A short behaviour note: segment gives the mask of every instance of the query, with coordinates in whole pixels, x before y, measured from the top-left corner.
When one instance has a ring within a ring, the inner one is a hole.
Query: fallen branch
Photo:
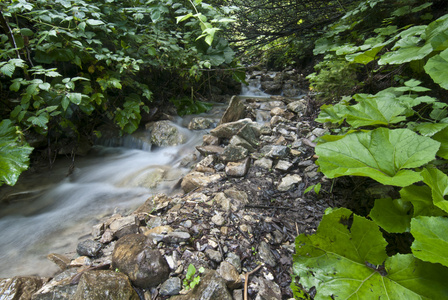
[[[245,275],[244,293],[244,300],[246,300],[248,299],[247,295],[248,285],[248,280],[250,275],[258,271],[264,264],[262,264],[250,272],[247,272]]]

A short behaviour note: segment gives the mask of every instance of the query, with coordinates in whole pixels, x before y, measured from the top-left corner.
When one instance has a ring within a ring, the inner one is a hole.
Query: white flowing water
[[[122,143],[128,146],[141,148],[137,149],[118,147],[96,147],[88,157],[76,159],[74,172],[69,177],[65,176],[70,165],[68,161],[59,161],[51,172],[46,173],[32,174],[30,178],[25,178],[9,195],[9,203],[0,204],[0,277],[10,277],[18,275],[31,275],[50,276],[59,269],[45,257],[50,253],[58,253],[74,258],[77,243],[86,238],[91,231],[92,226],[99,223],[99,219],[117,212],[127,214],[142,204],[150,197],[160,192],[171,193],[175,184],[190,170],[180,167],[181,159],[194,153],[196,145],[201,144],[203,132],[190,131],[188,143],[179,146],[162,148],[150,151],[150,146],[142,139],[129,138]],[[163,181],[157,184],[157,179],[162,177]]]

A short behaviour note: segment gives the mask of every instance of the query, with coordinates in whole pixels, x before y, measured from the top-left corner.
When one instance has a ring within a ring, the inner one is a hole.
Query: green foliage
[[[309,236],[302,234],[296,238],[296,252],[294,256],[293,273],[299,277],[299,283],[308,290],[315,286],[317,292],[314,299],[328,299],[336,297],[343,299],[378,299],[382,298],[395,299],[444,299],[448,293],[448,288],[445,283],[448,273],[448,269],[440,265],[423,261],[410,254],[397,254],[388,258],[386,251],[386,242],[381,233],[378,226],[373,222],[354,214],[347,209],[342,208],[326,212],[315,235]],[[297,289],[293,280],[293,290]],[[441,249],[440,255],[446,250]]]
[[[448,176],[442,168],[448,156],[448,105],[432,95],[444,95],[438,90],[424,87],[420,80],[404,78],[418,78],[425,81],[424,85],[446,89],[448,85],[448,77],[446,73],[448,14],[426,25],[429,15],[423,13],[431,7],[431,3],[394,1],[395,9],[390,12],[391,17],[378,24],[379,28],[366,27],[361,31],[356,31],[372,16],[388,5],[384,0],[362,2],[356,9],[351,11],[320,40],[316,44],[315,53],[332,53],[326,58],[340,60],[342,56],[349,64],[362,64],[372,75],[406,69],[408,76],[396,76],[397,81],[391,81],[398,87],[384,87],[375,94],[357,94],[351,97],[346,97],[334,105],[323,105],[317,121],[323,123],[333,123],[332,128],[337,135],[321,136],[315,149],[321,171],[329,178],[344,176],[365,176],[385,185],[395,186],[400,195],[397,199],[391,198],[376,199],[373,207],[368,215],[372,222],[345,209],[335,210],[325,215],[316,234],[309,237],[303,235],[297,236],[293,271],[297,279],[292,283],[293,291],[298,290],[298,284],[308,291],[315,286],[317,292],[315,299],[339,298],[348,299],[355,298],[364,299],[383,298],[436,299],[447,298],[448,291],[444,282],[448,276],[448,263],[446,259],[448,202],[445,198],[448,193]],[[388,233],[389,237],[405,233],[413,238],[412,246],[405,250],[407,254],[386,255],[385,249],[395,249],[394,239],[384,240],[380,229]],[[406,24],[403,20],[419,15],[421,23]]]
[[[178,115],[181,116],[192,114],[198,114],[209,111],[212,107],[212,104],[204,102],[199,100],[195,100],[190,97],[185,96],[185,97],[178,98],[174,98],[170,99],[170,103],[171,101],[175,106],[177,110]]]
[[[14,185],[22,171],[27,170],[29,163],[29,156],[33,149],[24,140],[23,134],[20,132],[18,127],[14,126],[10,120],[4,120],[0,122],[0,187],[4,183],[10,185]]]
[[[192,289],[199,284],[200,280],[200,274],[196,275],[196,271],[200,272],[198,273],[202,273],[206,270],[202,267],[198,270],[197,271],[193,264],[190,264],[187,271],[185,279],[183,280],[183,284],[186,289]]]

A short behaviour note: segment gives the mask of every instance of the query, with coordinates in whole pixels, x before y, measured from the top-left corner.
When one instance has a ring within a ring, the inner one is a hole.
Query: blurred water
[[[85,235],[90,233],[93,225],[97,224],[101,217],[110,215],[115,211],[130,212],[145,202],[147,198],[160,192],[171,193],[175,184],[190,170],[180,167],[181,160],[195,151],[195,146],[201,144],[203,132],[188,132],[189,139],[187,143],[179,146],[154,149],[142,138],[141,133],[120,142],[124,147],[113,147],[97,146],[88,157],[76,159],[76,167],[71,176],[65,177],[69,164],[62,161],[61,172],[50,171],[33,175],[26,184],[19,184],[10,202],[0,206],[0,277],[11,277],[17,275],[31,275],[50,276],[59,269],[45,257],[50,253],[58,253],[71,257],[75,256],[76,245]],[[164,177],[163,183],[156,184],[154,178]]]

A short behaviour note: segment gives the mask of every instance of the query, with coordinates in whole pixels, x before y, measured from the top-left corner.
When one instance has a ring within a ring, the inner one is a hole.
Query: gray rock
[[[237,162],[231,162],[227,163],[225,171],[227,176],[236,177],[242,177],[246,175],[249,169],[250,165],[250,159],[248,156],[247,158],[241,161]]]
[[[222,261],[217,271],[220,275],[226,282],[228,288],[232,290],[238,288],[242,285],[242,281],[237,270],[231,263],[227,261]]]
[[[283,160],[279,160],[276,165],[275,168],[276,169],[282,171],[286,171],[290,169],[293,165],[293,164],[287,161]]]
[[[241,265],[241,261],[240,257],[236,254],[232,252],[229,252],[225,260],[233,265],[240,274],[242,270]]]
[[[281,92],[282,88],[282,84],[281,82],[271,81],[262,81],[261,83],[261,87],[264,92],[273,95],[279,95]]]
[[[272,116],[284,116],[285,114],[285,110],[279,107],[274,107],[276,108],[271,109],[270,114]]]
[[[260,159],[259,159],[254,162],[254,166],[256,166],[264,169],[267,170],[271,169],[273,164],[273,161],[270,159],[264,157]]]
[[[221,154],[224,150],[222,147],[213,145],[209,145],[205,146],[197,146],[196,149],[204,156]]]
[[[289,190],[296,186],[296,185],[302,181],[302,179],[300,175],[294,174],[292,175],[286,175],[281,181],[277,188],[280,191],[284,192]]]
[[[44,285],[32,296],[31,300],[52,300],[54,299],[59,300],[63,300],[72,298],[76,291],[77,287],[76,285],[72,285],[71,282],[72,278],[78,273],[76,268],[70,268],[57,275],[50,281]]]
[[[47,255],[47,258],[58,266],[61,270],[65,270],[70,263],[71,261],[69,258],[63,255],[55,253],[49,253],[51,254]]]
[[[259,138],[261,134],[261,131],[257,123],[249,123],[245,125],[242,128],[237,131],[236,135],[242,138],[251,144],[252,146],[257,147],[259,144]]]
[[[87,299],[92,300],[114,299],[119,300],[139,300],[139,297],[131,285],[127,276],[122,273],[109,270],[102,270],[98,271],[88,271],[83,274],[80,280],[75,294],[72,299],[75,300],[83,300]]]
[[[196,117],[192,119],[188,125],[188,129],[193,130],[201,130],[211,128],[213,125],[213,120],[209,118],[200,117]]]
[[[169,277],[170,269],[168,264],[164,258],[158,250],[150,248],[150,240],[145,237],[147,236],[136,234],[130,234],[132,235],[127,235],[118,240],[115,246],[112,257],[112,265],[113,269],[117,269],[127,275],[134,285],[143,288],[149,288],[157,285],[163,282]]]
[[[238,290],[233,290],[233,300],[243,300],[243,298],[244,290],[242,289],[236,289]]]
[[[36,276],[19,276],[11,278],[5,279],[0,279],[0,299],[4,300],[8,300],[31,299],[32,295],[36,292],[42,287],[44,280]]]
[[[133,215],[130,215],[130,216],[119,218],[114,220],[109,226],[110,229],[114,232],[119,230],[125,227],[132,225],[137,225],[139,224],[137,216]]]
[[[219,144],[219,138],[212,135],[204,135],[203,138],[203,145],[213,145],[218,146]]]
[[[212,183],[216,183],[222,179],[222,176],[219,174],[205,175],[204,173],[198,172],[191,172],[185,176],[182,180],[181,187],[185,193],[187,193],[195,189],[200,187],[204,187]]]
[[[165,235],[163,239],[163,242],[170,244],[177,244],[183,242],[187,242],[189,241],[191,237],[189,233],[187,232],[180,232],[174,231],[176,232],[170,232]]]
[[[226,286],[226,282],[219,275],[216,271],[212,270],[206,270],[201,277],[200,284],[189,293],[185,295],[177,295],[169,299],[171,300],[232,300],[232,297]]]
[[[217,215],[214,215],[211,219],[212,222],[218,226],[222,226],[225,222],[225,218],[220,214],[215,214]]]
[[[94,257],[98,255],[103,245],[99,242],[93,240],[89,240],[91,239],[80,242],[77,246],[77,253],[81,256],[85,256]]]
[[[224,150],[219,156],[220,160],[224,161],[225,162],[233,162],[241,160],[247,157],[249,153],[249,152],[246,148],[239,146],[235,146],[227,145]]]
[[[299,115],[300,116],[304,115],[303,114],[306,110],[306,100],[302,99],[291,103],[287,105],[287,109]]]
[[[257,277],[253,279],[257,286],[258,293],[255,299],[256,300],[280,300],[282,299],[281,290],[279,286],[273,281],[271,281],[261,277]]]
[[[271,251],[269,244],[264,241],[261,241],[258,248],[258,252],[260,256],[261,259],[267,264],[273,267],[275,267],[277,263],[275,258]]]
[[[222,124],[210,131],[210,134],[219,138],[226,138],[230,139],[230,138],[238,133],[246,124],[250,124],[254,122],[251,119],[247,118],[243,119],[233,122]]]
[[[173,296],[179,294],[180,291],[182,287],[182,283],[180,278],[178,277],[172,277],[165,281],[161,286],[159,291],[160,295],[165,296]]]
[[[289,149],[287,146],[273,145],[272,145],[270,150],[267,154],[267,156],[271,158],[278,159],[286,157],[289,153]]]
[[[222,261],[223,258],[222,257],[221,253],[219,251],[211,249],[207,249],[206,248],[205,253],[209,259],[211,259],[213,261],[218,263]]]
[[[241,137],[237,135],[234,135],[229,142],[229,145],[234,146],[240,146],[246,148],[249,152],[253,152],[255,150],[253,146],[248,141]]]
[[[102,234],[104,233],[104,229],[105,229],[104,223],[100,223],[100,224],[95,225],[92,227],[92,231],[91,234],[94,239],[98,239],[101,238]]]
[[[219,124],[222,124],[237,121],[241,119],[245,116],[246,112],[245,106],[244,105],[240,99],[236,96],[232,96],[232,97],[226,110],[223,115]]]
[[[320,137],[328,133],[328,130],[327,129],[319,128],[315,128],[312,132],[313,135],[317,137]]]
[[[186,133],[181,130],[181,128],[170,121],[166,120],[158,121],[150,125],[148,129],[151,131],[151,143],[158,146],[173,146],[183,144],[188,140]]]

